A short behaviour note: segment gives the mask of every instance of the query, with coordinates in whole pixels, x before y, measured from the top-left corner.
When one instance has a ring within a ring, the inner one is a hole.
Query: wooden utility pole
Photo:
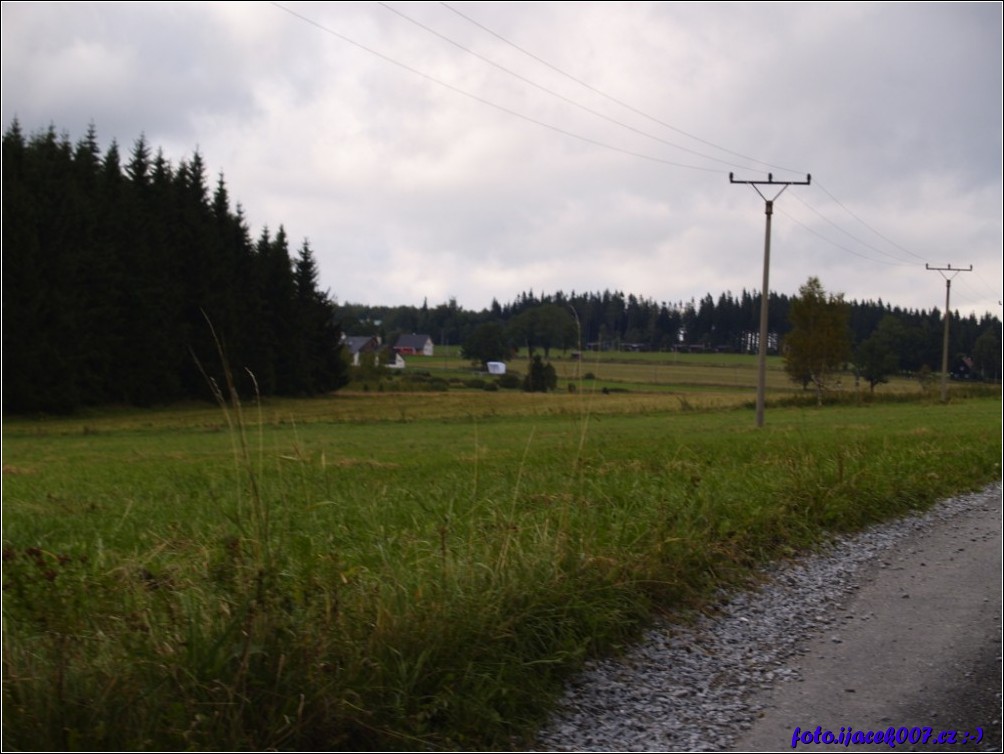
[[[762,427],[764,422],[767,342],[768,338],[769,261],[770,255],[771,223],[773,211],[773,203],[789,185],[810,185],[812,176],[808,174],[805,181],[775,181],[769,172],[767,181],[743,180],[735,180],[731,171],[729,177],[730,183],[751,185],[765,202],[766,225],[764,250],[763,281],[761,292],[761,303],[758,360],[758,383],[756,407],[756,427]],[[758,187],[762,185],[783,187],[771,199],[767,199]]]
[[[946,281],[946,299],[944,317],[944,328],[943,339],[942,362],[941,397],[942,404],[947,402],[948,382],[948,363],[950,312],[950,288],[952,279],[959,273],[972,271],[972,265],[965,269],[961,268],[953,268],[950,263],[945,267],[932,267],[928,263],[924,266],[927,270],[940,272]]]

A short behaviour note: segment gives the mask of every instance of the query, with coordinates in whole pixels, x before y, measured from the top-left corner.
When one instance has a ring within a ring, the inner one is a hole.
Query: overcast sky
[[[670,303],[762,287],[765,203],[749,185],[732,185],[728,179],[812,181],[787,188],[776,201],[771,246],[770,289],[792,295],[812,275],[830,292],[916,309],[944,308],[945,280],[933,267],[969,268],[951,286],[953,310],[1002,315],[1002,5],[998,3],[584,3],[576,2],[2,3],[2,111],[5,132],[16,118],[29,135],[52,125],[76,142],[93,122],[103,147],[116,139],[125,160],[141,133],[174,164],[201,152],[212,184],[223,173],[232,201],[241,203],[254,235],[283,224],[295,251],[306,237],[317,255],[323,287],[340,303],[436,305],[453,298],[466,310],[512,301],[516,294],[616,290]],[[769,199],[783,187],[763,187]]]

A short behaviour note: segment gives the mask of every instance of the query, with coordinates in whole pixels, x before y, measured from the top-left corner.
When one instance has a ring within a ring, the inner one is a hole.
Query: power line
[[[645,112],[595,87],[520,46],[486,26],[471,18],[445,2],[440,2],[441,5],[475,26],[532,59],[594,93],[638,115],[681,135],[736,157],[770,168],[795,173],[804,172],[789,168],[773,165],[764,161],[733,151],[680,129]]]
[[[614,146],[582,135],[524,114],[457,87],[365,45],[347,36],[325,26],[277,2],[271,2],[273,6],[329,35],[336,37],[342,41],[435,84],[480,103],[525,121],[591,145],[637,158],[670,166],[711,173],[721,173],[720,169],[682,163]]]
[[[802,222],[789,213],[781,209],[776,210],[806,231],[815,236],[824,242],[842,251],[870,262],[895,267],[914,266],[903,262],[890,262],[883,260],[873,258],[855,251],[832,240],[824,236],[820,233]]]
[[[850,238],[857,243],[864,247],[902,263],[905,261],[890,254],[868,243],[854,235],[833,221],[826,217],[814,207],[796,195],[796,200],[819,217],[819,218]],[[828,196],[833,196],[826,192]]]
[[[993,299],[999,299],[999,292],[994,292],[986,282],[986,280],[976,271],[975,276],[984,286],[985,292],[978,291],[968,283],[966,278],[961,278],[959,282],[964,286],[969,295],[962,296],[964,302],[975,308],[975,302],[980,300]],[[984,313],[990,313],[986,309]]]
[[[583,111],[640,135],[658,142],[701,158],[720,163],[727,166],[741,169],[745,167],[677,144],[618,120],[600,112],[540,84],[478,53],[383,2],[378,1],[377,4],[438,38],[470,55],[527,84]],[[444,4],[449,10],[455,10]]]
[[[823,186],[817,182],[817,186],[839,206],[852,217],[877,236],[891,245],[909,255],[921,261],[926,261],[924,258],[903,247],[890,239],[875,229],[848,208]]]

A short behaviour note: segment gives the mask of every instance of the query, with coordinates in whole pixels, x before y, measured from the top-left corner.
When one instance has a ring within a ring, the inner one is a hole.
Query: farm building
[[[406,365],[403,356],[395,349],[383,345],[380,338],[375,336],[349,336],[344,338],[344,344],[350,355],[352,366],[360,366],[365,355],[372,354],[372,366],[382,366],[392,369],[404,369]]]
[[[434,345],[430,336],[425,334],[413,334],[409,335],[400,335],[393,349],[398,353],[404,355],[412,355],[433,356],[434,352]]]
[[[359,366],[361,353],[362,354],[380,351],[381,346],[380,339],[375,336],[348,336],[344,338],[344,344],[351,358],[351,362],[353,366]]]

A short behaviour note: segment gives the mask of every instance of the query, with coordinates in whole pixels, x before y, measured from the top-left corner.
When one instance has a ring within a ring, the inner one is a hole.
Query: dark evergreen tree
[[[999,324],[995,326],[990,324],[976,340],[973,347],[972,354],[975,369],[985,380],[997,382],[1001,381],[1002,361],[1002,349],[1001,328]]]
[[[299,334],[296,357],[301,361],[297,366],[300,392],[310,395],[337,390],[348,382],[348,362],[343,352],[341,325],[336,316],[335,307],[328,294],[319,290],[319,275],[309,242],[305,240],[296,258],[294,276]]]
[[[173,169],[160,150],[152,160],[150,147],[142,135],[135,143],[124,169],[114,140],[102,156],[93,124],[75,146],[52,127],[27,139],[16,120],[3,136],[3,286],[4,412],[65,412],[81,406],[114,401],[142,405],[211,395],[194,356],[219,379],[217,337],[237,375],[247,366],[268,375],[268,392],[301,394],[336,389],[345,383],[345,367],[340,358],[341,334],[331,301],[316,289],[318,275],[309,247],[301,254],[294,274],[284,231],[256,246],[251,243],[242,211],[232,213],[222,175],[211,198],[200,153]]]
[[[82,403],[75,376],[78,372],[80,353],[77,344],[80,334],[77,322],[79,288],[74,284],[80,268],[76,249],[81,198],[74,179],[73,151],[68,139],[57,137],[54,127],[25,140],[16,122],[3,139],[3,398],[5,411],[69,411]]]
[[[555,389],[557,385],[557,378],[555,369],[550,363],[544,362],[540,355],[536,354],[533,358],[529,367],[529,371],[524,379],[523,388],[525,392],[547,392]]]

